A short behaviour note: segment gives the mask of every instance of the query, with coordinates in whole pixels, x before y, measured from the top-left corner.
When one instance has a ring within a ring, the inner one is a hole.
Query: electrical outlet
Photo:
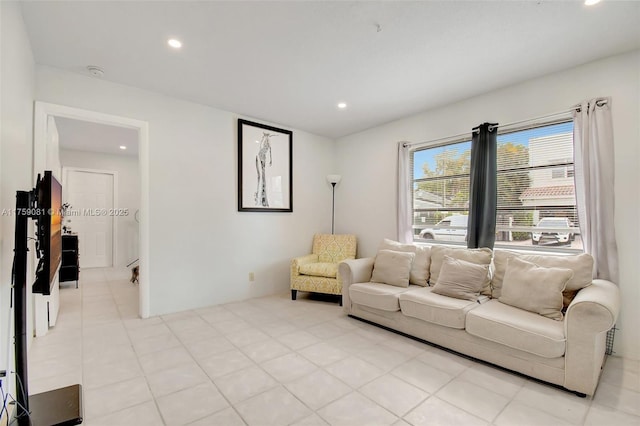
[[[255,280],[255,276],[254,272],[250,272],[249,275],[249,280],[250,282],[254,282]]]

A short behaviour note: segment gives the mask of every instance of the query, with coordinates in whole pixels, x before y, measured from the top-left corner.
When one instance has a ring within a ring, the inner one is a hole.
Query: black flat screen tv
[[[47,295],[51,294],[51,289],[56,277],[56,273],[61,262],[62,244],[61,216],[62,196],[62,187],[50,171],[45,171],[43,176],[38,182],[36,188],[36,199],[35,214],[37,218],[37,249],[40,259],[36,272],[36,279],[32,287],[32,292]]]

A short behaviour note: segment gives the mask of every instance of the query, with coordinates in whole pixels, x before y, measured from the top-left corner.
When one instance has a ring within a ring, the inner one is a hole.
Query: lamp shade
[[[326,176],[327,180],[327,181],[332,184],[336,184],[340,182],[341,180],[341,175],[331,174]]]

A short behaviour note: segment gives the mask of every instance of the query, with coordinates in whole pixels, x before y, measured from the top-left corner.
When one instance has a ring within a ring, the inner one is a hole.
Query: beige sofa
[[[581,396],[593,395],[597,386],[605,353],[606,333],[614,326],[619,310],[619,293],[616,285],[606,280],[594,280],[585,287],[568,293],[571,299],[560,321],[503,303],[499,300],[505,264],[518,254],[496,252],[491,264],[493,272],[490,285],[483,288],[478,300],[466,300],[433,293],[433,273],[443,266],[440,259],[427,265],[431,276],[431,287],[411,284],[405,287],[371,281],[376,258],[366,258],[344,261],[339,266],[339,273],[342,278],[343,309],[348,315],[366,320],[510,370],[563,387]],[[541,263],[550,262],[570,263],[565,257],[544,257]],[[586,271],[575,271],[577,275],[592,274],[590,269]],[[534,261],[541,256],[530,256]],[[430,253],[432,259],[436,253]]]

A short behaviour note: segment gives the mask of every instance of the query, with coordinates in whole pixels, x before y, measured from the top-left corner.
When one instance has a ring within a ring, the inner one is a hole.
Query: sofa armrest
[[[346,313],[349,314],[351,310],[351,305],[349,295],[349,286],[354,283],[369,282],[372,275],[374,262],[375,258],[361,258],[359,259],[350,259],[341,262],[338,267],[338,275],[342,283],[342,298],[343,308]]]
[[[591,285],[580,290],[567,309],[565,320],[566,351],[565,356],[565,388],[590,395],[594,394],[598,382],[606,347],[606,333],[615,325],[620,309],[620,296],[618,286],[610,281],[595,279]]]

